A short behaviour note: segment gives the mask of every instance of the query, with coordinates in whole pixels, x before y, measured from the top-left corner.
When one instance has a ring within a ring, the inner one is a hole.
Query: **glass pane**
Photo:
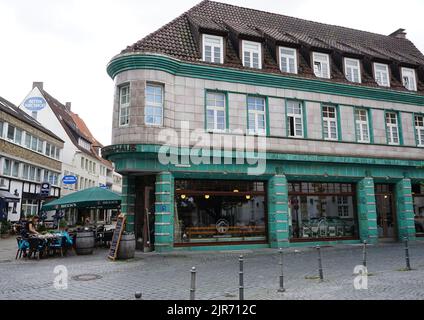
[[[189,180],[175,180],[176,187],[175,234],[175,243],[206,243],[229,242],[266,241],[266,221],[265,217],[266,203],[266,198],[262,181],[257,184],[253,182]],[[260,190],[260,194],[250,194],[249,191]]]

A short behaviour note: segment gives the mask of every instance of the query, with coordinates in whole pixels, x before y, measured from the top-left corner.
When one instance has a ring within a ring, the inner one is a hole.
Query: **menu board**
[[[116,260],[119,248],[119,245],[124,231],[125,223],[125,216],[119,216],[117,220],[116,226],[113,235],[112,239],[109,253],[108,258],[114,260]]]

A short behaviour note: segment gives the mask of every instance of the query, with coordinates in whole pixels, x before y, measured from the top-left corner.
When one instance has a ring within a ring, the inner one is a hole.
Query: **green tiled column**
[[[369,243],[377,243],[378,241],[377,215],[376,208],[375,190],[374,179],[370,177],[366,177],[358,183],[357,189],[358,199],[358,208],[359,230],[361,241],[365,241],[365,240]]]
[[[155,250],[158,252],[164,252],[173,250],[174,236],[174,180],[172,174],[169,172],[161,172],[156,176],[155,191]]]
[[[416,234],[414,219],[414,214],[413,201],[411,180],[406,178],[396,184],[396,205],[397,217],[398,233],[400,241],[406,237],[410,240],[415,240]]]
[[[126,232],[134,232],[134,226],[135,204],[135,177],[124,175],[123,177],[122,194],[121,211],[126,217]]]
[[[268,182],[268,235],[271,248],[280,248],[289,245],[289,235],[288,212],[288,191],[287,180],[284,175],[274,175]]]

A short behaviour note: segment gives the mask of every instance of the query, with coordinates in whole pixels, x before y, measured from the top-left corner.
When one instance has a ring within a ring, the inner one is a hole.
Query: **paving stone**
[[[14,259],[16,241],[9,240],[0,240],[0,267],[0,300],[19,299],[54,299],[77,300],[96,299],[133,300],[135,291],[141,291],[145,300],[177,299],[185,300],[189,299],[190,270],[194,265],[197,270],[197,283],[196,298],[207,300],[238,300],[238,262],[239,252],[175,252],[164,254],[136,252],[135,260],[112,262],[107,259],[107,250],[97,249],[92,256],[77,256],[71,252],[66,258],[53,258],[38,260]],[[354,267],[362,262],[362,246],[349,245],[323,248],[322,252],[325,282],[306,279],[318,275],[318,267],[316,251],[312,248],[284,249],[284,271],[286,292],[282,294],[277,292],[279,284],[278,250],[266,249],[243,252],[245,259],[245,298],[249,300],[297,300],[312,299],[316,300],[337,299],[343,300],[350,299],[368,300],[405,299],[420,300],[424,298],[424,242],[417,241],[410,244],[411,263],[414,270],[410,272],[398,271],[405,267],[403,244],[384,244],[368,247],[368,267],[372,276],[368,277],[368,290],[355,290],[353,285],[354,277]],[[52,284],[56,276],[53,271],[57,265],[65,265],[69,271],[68,290],[56,290]],[[91,281],[76,281],[71,277],[82,274],[95,274],[103,278]]]

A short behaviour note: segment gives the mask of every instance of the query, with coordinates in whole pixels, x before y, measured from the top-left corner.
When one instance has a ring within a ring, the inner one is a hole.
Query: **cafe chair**
[[[17,245],[18,247],[16,255],[15,260],[22,257],[22,255],[26,256],[26,252],[29,247],[29,242],[21,237],[17,237]]]
[[[43,254],[45,250],[45,245],[43,240],[36,238],[28,238],[28,240],[27,240],[29,245],[27,257],[30,258],[31,258],[32,255],[35,258],[40,259],[40,258]]]
[[[49,245],[49,250],[52,250],[54,254],[60,251],[61,257],[65,256],[64,255],[64,237],[61,236],[54,239],[53,238],[51,242]]]

